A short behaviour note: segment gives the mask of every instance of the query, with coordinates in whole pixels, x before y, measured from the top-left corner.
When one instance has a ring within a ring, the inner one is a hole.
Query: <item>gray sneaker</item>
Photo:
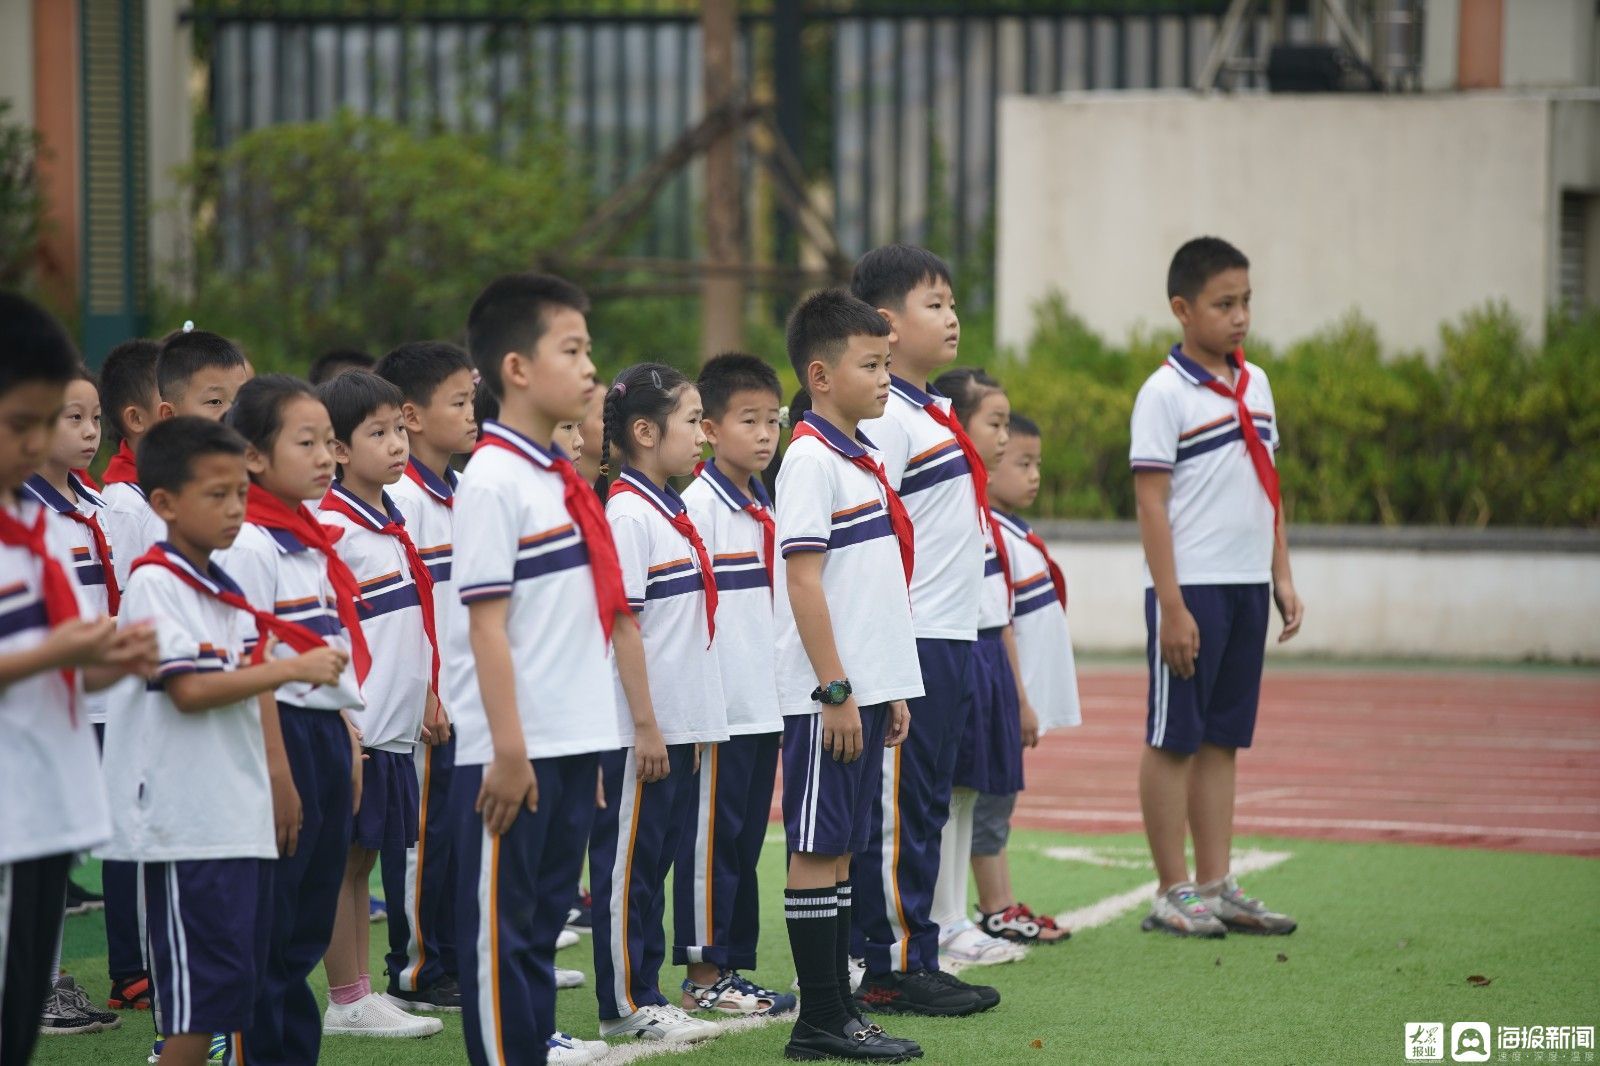
[[[1145,931],[1162,931],[1179,937],[1224,938],[1228,928],[1210,911],[1193,882],[1181,882],[1162,894],[1156,896],[1150,913],[1143,921],[1141,928]]]
[[[1260,900],[1246,896],[1240,888],[1232,874],[1219,881],[1202,886],[1198,890],[1203,903],[1221,922],[1231,932],[1256,935],[1289,935],[1297,928],[1296,920],[1286,915],[1270,911]]]
[[[121,1027],[121,1018],[114,1013],[96,1009],[71,975],[61,975],[46,1000],[41,1018],[40,1035],[77,1035],[111,1030]]]

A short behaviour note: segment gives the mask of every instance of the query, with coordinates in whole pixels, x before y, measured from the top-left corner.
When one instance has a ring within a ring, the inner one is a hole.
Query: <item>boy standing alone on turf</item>
[[[1281,442],[1270,386],[1262,369],[1245,361],[1241,345],[1248,331],[1251,293],[1246,256],[1222,239],[1201,236],[1181,246],[1169,267],[1168,295],[1184,339],[1140,389],[1132,414],[1130,458],[1147,569],[1145,599],[1150,677],[1147,736],[1140,772],[1141,807],[1159,881],[1155,903],[1142,928],[1184,936],[1220,937],[1229,932],[1289,934],[1295,921],[1244,895],[1230,871],[1237,749],[1250,746],[1255,725],[1271,594],[1284,621],[1280,644],[1298,633],[1304,609],[1292,583],[1274,455]],[[1197,876],[1191,882],[1185,859],[1185,828],[1193,832]]]

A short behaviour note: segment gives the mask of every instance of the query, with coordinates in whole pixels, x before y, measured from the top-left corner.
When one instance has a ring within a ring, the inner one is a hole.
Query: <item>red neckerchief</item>
[[[103,491],[102,486],[93,476],[87,468],[74,468],[69,471],[73,476],[77,477],[81,483],[97,493]]]
[[[252,481],[247,500],[246,522],[292,534],[306,546],[322,554],[327,577],[334,593],[337,615],[350,638],[352,655],[358,682],[364,682],[371,665],[371,656],[360,623],[356,605],[361,598],[359,583],[348,566],[338,555],[334,547],[342,531],[322,526],[303,504],[292,510],[276,497]]]
[[[1063,571],[1051,556],[1044,542],[1038,533],[1016,516],[1006,515],[1023,533],[1023,539],[1043,557],[1051,579],[1056,597],[1062,608],[1066,609],[1068,599],[1067,586]]]
[[[864,451],[860,454],[853,456],[843,453],[833,446],[819,430],[808,421],[804,421],[792,431],[791,440],[806,437],[815,437],[847,461],[873,475],[885,495],[885,505],[890,519],[891,527],[898,541],[906,581],[909,590],[914,568],[914,528],[901,499],[888,483],[883,467]]]
[[[142,566],[153,565],[171,572],[190,588],[251,616],[256,623],[258,638],[251,655],[252,665],[264,661],[270,634],[301,654],[326,645],[324,639],[306,627],[294,622],[278,618],[275,614],[255,608],[240,594],[217,585],[213,587],[197,579],[191,571],[187,560],[175,561],[161,545],[157,544],[132,564],[130,575]]]
[[[1241,347],[1227,357],[1237,371],[1235,385],[1231,390],[1213,375],[1202,381],[1202,385],[1217,394],[1235,401],[1236,413],[1245,446],[1259,482],[1273,506],[1275,532],[1281,517],[1281,502],[1278,472],[1267,448],[1261,439],[1246,401],[1249,374]]]
[[[403,549],[411,575],[417,587],[424,629],[431,651],[430,687],[437,695],[440,664],[440,655],[437,639],[432,576],[404,526],[386,514],[383,525],[375,525],[371,517],[352,505],[331,488],[319,505],[321,509],[342,515],[370,531],[395,538]]]
[[[3,507],[0,507],[0,544],[24,548],[41,563],[41,589],[49,628],[53,629],[63,623],[80,618],[79,606],[72,579],[60,562],[51,555],[46,544],[46,514],[50,509],[42,505],[32,527],[26,526]],[[71,725],[76,728],[76,671],[72,668],[61,669],[61,675],[67,684]]]
[[[958,419],[949,411],[944,410],[935,402],[931,401],[921,408],[938,424],[952,433],[970,468],[976,503],[981,527],[985,529],[989,528],[989,510],[987,504],[987,471],[984,463],[971,439]]]
[[[751,495],[747,495],[747,503],[739,508],[761,526],[763,535],[763,559],[769,583],[769,593],[775,595],[774,581],[775,535],[775,521],[769,509]],[[696,465],[694,473],[696,477],[701,477],[708,463],[702,462]],[[721,476],[720,468],[712,467]]]
[[[623,478],[610,485],[609,498],[614,498],[621,494],[631,493],[645,499],[684,537],[691,547],[702,575],[706,619],[708,630],[708,649],[715,636],[715,616],[718,603],[718,593],[709,555],[702,539],[687,512],[683,511],[668,515],[652,498]]]
[[[549,468],[560,476],[563,483],[563,500],[569,516],[580,531],[585,544],[595,591],[600,622],[606,642],[610,642],[616,618],[619,614],[632,617],[623,585],[620,564],[603,507],[596,493],[564,456],[552,455]],[[493,432],[481,432],[474,448],[474,453],[486,447],[497,447],[508,451],[537,466],[529,455],[516,445]],[[496,424],[486,421],[485,430]]]
[[[405,476],[446,507],[453,510],[453,491],[448,495],[441,494],[425,480],[418,463],[413,456],[408,462],[405,469]],[[448,478],[441,479],[447,488],[451,488]]]
[[[1008,550],[1005,545],[1002,531],[995,522],[991,510],[985,504],[984,511],[989,533],[1004,580],[1009,604],[1014,604],[1015,591]]]
[[[101,566],[107,590],[107,611],[112,617],[118,614],[120,603],[120,596],[112,556],[112,550],[96,513],[85,514],[79,510],[74,502],[63,494],[58,494],[66,509],[57,511],[60,516],[84,526],[89,532],[97,561]],[[80,471],[70,471],[70,477],[79,479],[80,485],[86,485]],[[40,475],[35,475],[41,484],[47,484]],[[46,503],[46,510],[55,509]],[[50,486],[51,494],[57,495]],[[38,492],[36,486],[33,491]]]
[[[137,485],[138,475],[134,453],[125,438],[110,460],[104,474],[104,484],[129,483]]]

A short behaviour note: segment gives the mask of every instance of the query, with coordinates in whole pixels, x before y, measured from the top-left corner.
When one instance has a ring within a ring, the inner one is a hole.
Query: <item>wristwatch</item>
[[[811,700],[830,706],[842,705],[851,695],[853,690],[849,679],[842,679],[830,682],[825,685],[819,685],[811,695]]]

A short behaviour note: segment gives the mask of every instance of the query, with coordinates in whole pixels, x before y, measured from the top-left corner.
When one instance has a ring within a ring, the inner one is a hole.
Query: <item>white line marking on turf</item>
[[[1089,906],[1057,916],[1057,920],[1076,932],[1108,924],[1153,896],[1157,884],[1153,881],[1136,889],[1108,897]],[[638,1042],[629,1044],[615,1043],[600,1061],[607,1066],[661,1056],[691,1054],[713,1043],[685,1044],[670,1044],[662,1042]],[[1265,852],[1252,849],[1235,858],[1232,867],[1234,874],[1243,875],[1262,871],[1289,859],[1292,852]],[[780,1023],[792,1023],[795,1014],[780,1016],[755,1016],[717,1022],[724,1037]],[[1108,859],[1093,849],[1061,847],[1044,849],[1044,854],[1072,861],[1089,861],[1104,865],[1145,867],[1146,863],[1134,863]]]
[[[1096,848],[1073,846],[1046,847],[1041,852],[1047,857],[1063,861],[1079,862],[1100,867],[1146,871],[1151,867],[1148,857],[1139,858],[1137,852],[1133,852],[1133,858],[1115,858]]]
[[[1282,817],[1239,814],[1235,820],[1236,829],[1243,827],[1271,829],[1328,829],[1339,830],[1413,832],[1452,837],[1522,837],[1579,841],[1600,841],[1600,832],[1529,827],[1498,826],[1410,821]],[[1084,822],[1142,824],[1143,818],[1138,811],[1069,811],[1032,809],[1022,812],[1028,817],[1061,822]]]
[[[1134,889],[1108,897],[1086,907],[1058,914],[1055,921],[1076,933],[1083,930],[1107,925],[1152,899],[1159,884],[1153,880]],[[1289,852],[1269,852],[1252,849],[1234,858],[1231,867],[1234,875],[1244,875],[1268,869],[1285,861],[1293,855]]]

